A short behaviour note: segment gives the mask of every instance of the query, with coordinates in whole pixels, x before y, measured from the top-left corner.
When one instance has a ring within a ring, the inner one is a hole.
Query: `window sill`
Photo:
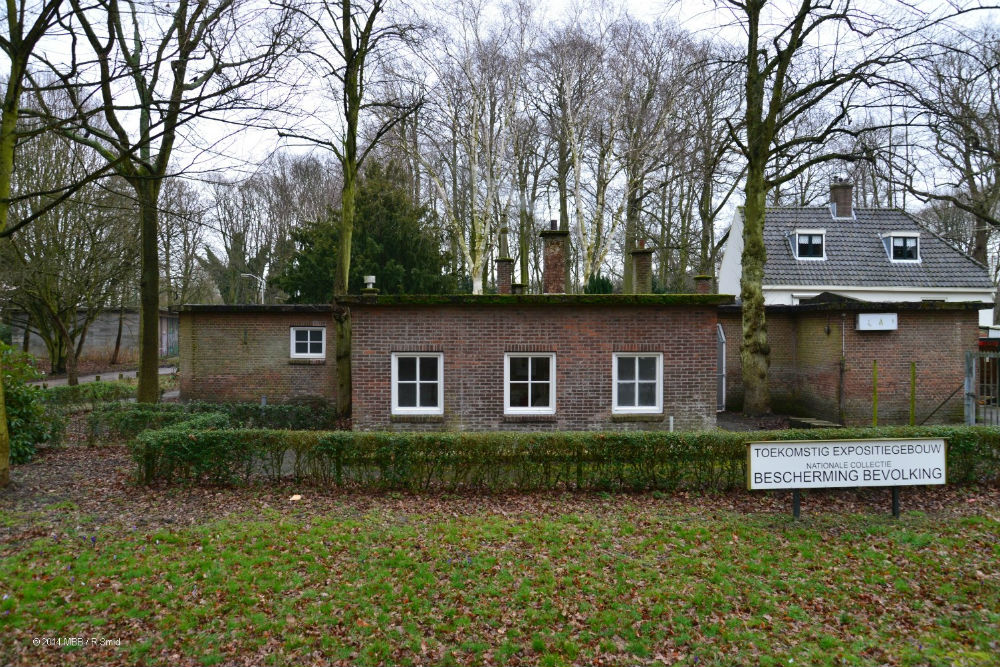
[[[291,358],[288,362],[289,365],[326,365],[326,358],[319,359],[305,358]]]
[[[503,417],[503,422],[510,423],[553,423],[557,422],[557,416],[554,414],[505,414]]]
[[[390,421],[394,423],[444,423],[444,415],[428,414],[392,414],[390,417]]]
[[[611,419],[612,422],[662,422],[665,416],[661,413],[654,413],[650,414],[644,413],[636,413],[634,414],[612,414]]]

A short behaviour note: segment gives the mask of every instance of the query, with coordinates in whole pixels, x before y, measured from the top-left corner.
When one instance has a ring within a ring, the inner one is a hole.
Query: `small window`
[[[505,359],[504,408],[506,414],[555,414],[555,354],[531,354],[507,353]]]
[[[662,413],[662,355],[658,353],[633,354],[629,353],[615,353],[613,360],[613,413]]]
[[[392,357],[392,414],[443,414],[443,355],[439,353],[424,353],[420,354],[394,353]]]
[[[291,327],[291,352],[290,356],[293,358],[304,358],[321,359],[325,358],[325,327]]]
[[[892,261],[919,261],[919,238],[914,236],[891,236],[891,243]]]
[[[824,259],[824,233],[797,233],[797,258],[802,259]]]

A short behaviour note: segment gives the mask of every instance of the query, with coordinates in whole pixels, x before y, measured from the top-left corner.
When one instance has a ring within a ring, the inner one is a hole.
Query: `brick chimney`
[[[645,248],[645,240],[639,240],[639,246],[637,249],[630,251],[632,257],[633,277],[632,285],[634,293],[639,294],[652,294],[652,256],[653,250]]]
[[[566,290],[566,247],[569,234],[568,230],[558,230],[556,220],[551,220],[549,229],[540,233],[543,243],[543,294],[563,294]]]
[[[502,227],[500,233],[500,243],[499,256],[495,262],[497,278],[497,290],[500,295],[508,295],[512,293],[512,280],[514,260],[509,256],[508,237],[508,231],[506,227]]]
[[[849,178],[843,174],[832,176],[830,187],[830,200],[832,207],[834,217],[839,218],[853,218],[853,184]]]
[[[701,274],[694,276],[695,288],[696,293],[701,294],[709,294],[712,290],[712,276]]]

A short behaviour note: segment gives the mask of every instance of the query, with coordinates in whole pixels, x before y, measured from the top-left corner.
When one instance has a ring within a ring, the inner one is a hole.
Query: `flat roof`
[[[338,299],[339,303],[351,306],[563,306],[654,306],[715,306],[733,303],[736,298],[732,295],[708,294],[640,294],[634,295],[596,294],[504,295],[462,295],[380,295],[376,297],[351,295]],[[200,304],[186,304],[179,307],[180,312],[283,313],[331,313],[334,309],[333,304],[236,304],[222,305]]]

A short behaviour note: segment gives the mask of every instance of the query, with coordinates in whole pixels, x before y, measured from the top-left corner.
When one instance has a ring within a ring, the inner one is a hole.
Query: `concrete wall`
[[[858,309],[808,308],[769,309],[767,319],[771,354],[770,381],[773,409],[793,415],[812,416],[853,425],[872,424],[873,364],[878,361],[879,424],[903,424],[909,422],[910,362],[916,363],[916,419],[918,423],[939,407],[929,423],[961,422],[963,402],[962,386],[964,379],[964,351],[976,348],[978,336],[978,314],[976,310],[921,307],[917,304],[866,304],[868,312],[898,312],[898,328],[894,331],[858,331],[856,327]],[[742,403],[742,384],[739,345],[741,338],[739,312],[730,310],[719,315],[727,338],[727,409],[738,410]],[[841,372],[841,356],[845,363]]]
[[[677,429],[703,429],[715,426],[716,400],[715,384],[717,311],[715,306],[614,306],[602,305],[504,306],[476,305],[436,306],[373,306],[353,305],[353,425],[359,429],[414,429],[510,430],[667,428],[672,415]],[[391,415],[391,356],[393,352],[441,351],[444,357],[444,415],[440,417]],[[556,353],[556,414],[543,416],[504,415],[504,354],[511,351]],[[612,416],[612,356],[613,352],[662,352],[664,363],[662,415]]]
[[[332,402],[335,397],[336,383],[335,360],[333,350],[333,320],[328,308],[326,312],[293,309],[289,312],[259,312],[247,307],[244,312],[182,312],[180,316],[180,391],[182,400],[198,400],[260,402],[263,396],[271,403],[282,403],[297,399],[318,398]],[[325,359],[293,359],[290,355],[290,330],[292,326],[320,326],[326,328],[327,346]]]
[[[89,328],[81,354],[81,359],[100,361],[110,360],[114,350],[118,328],[119,310],[108,310],[99,314]],[[138,361],[139,314],[137,310],[127,309],[122,320],[122,335],[118,361]],[[176,356],[178,352],[178,316],[173,313],[162,312],[160,316],[160,357]],[[12,344],[19,349],[23,341],[25,317],[24,312],[14,312],[12,316]],[[35,332],[29,332],[29,352],[39,358],[47,358],[48,352],[42,339]]]

